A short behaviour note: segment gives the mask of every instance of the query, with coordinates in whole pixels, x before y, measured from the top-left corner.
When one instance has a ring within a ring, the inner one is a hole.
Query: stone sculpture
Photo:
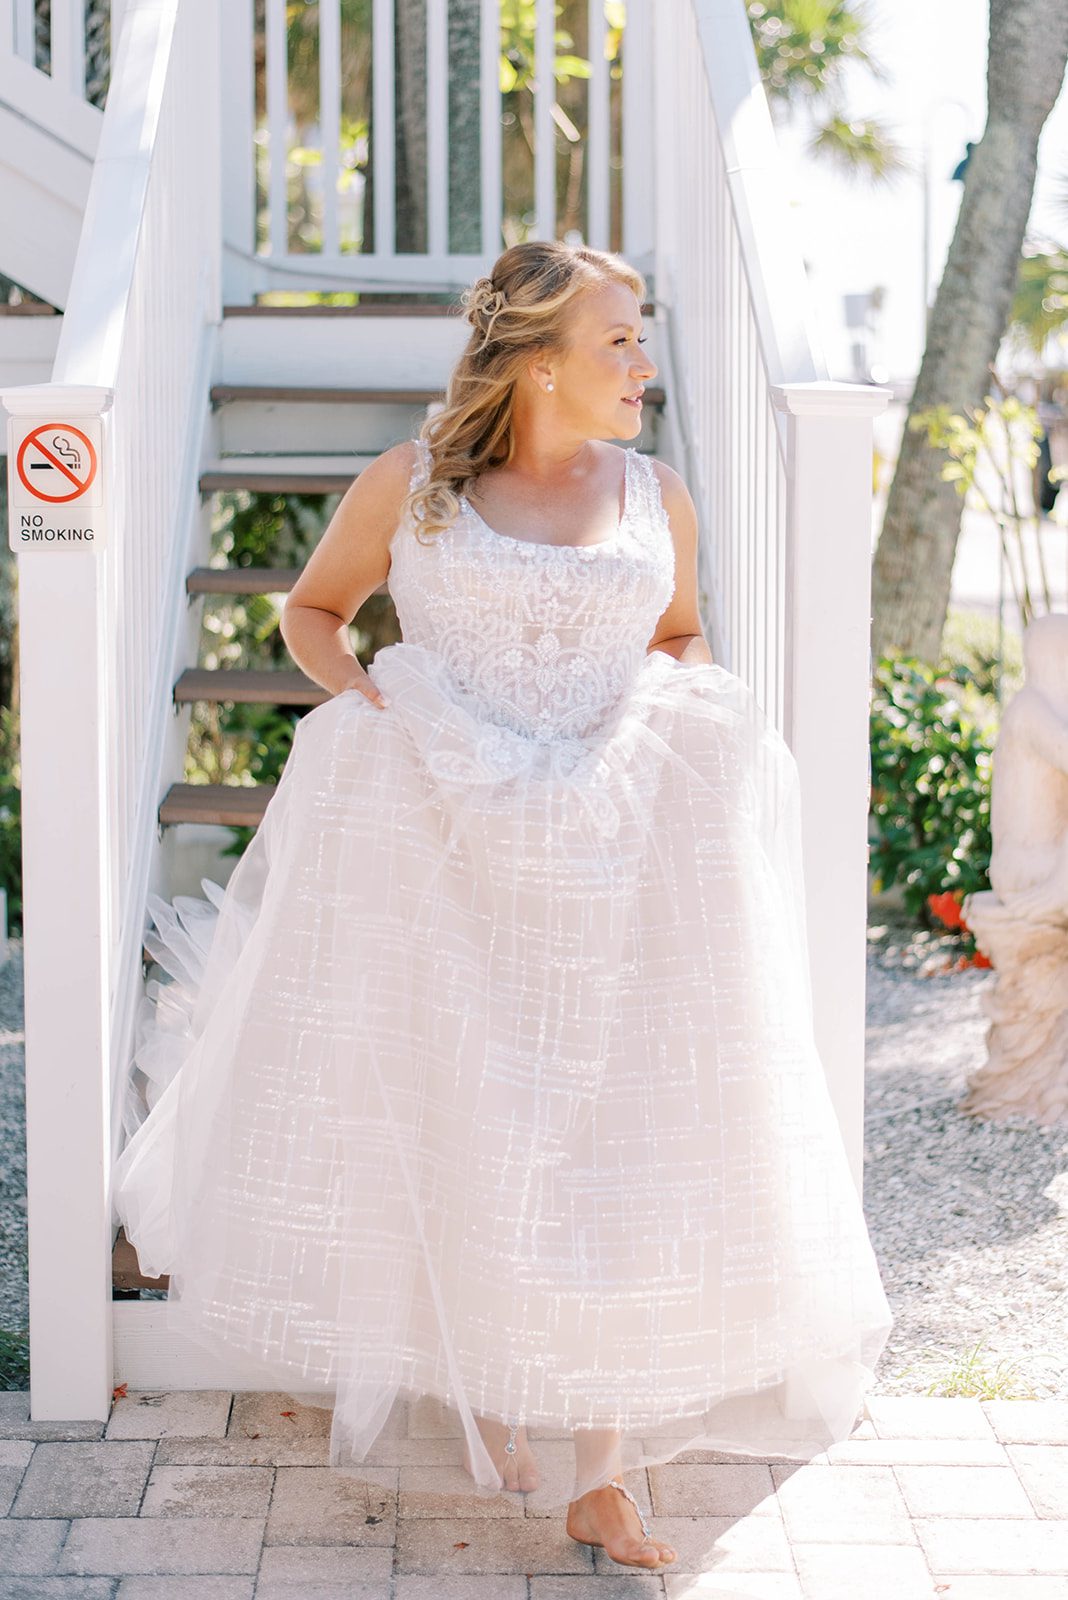
[[[986,981],[980,1005],[988,1018],[986,1063],[972,1075],[958,1109],[994,1120],[1021,1114],[1046,1125],[1068,1119],[1068,615],[1053,612],[1033,620],[1023,633],[1025,684],[1006,706],[994,754],[991,805],[992,854],[989,890],[972,893],[963,899],[963,915],[995,971]]]

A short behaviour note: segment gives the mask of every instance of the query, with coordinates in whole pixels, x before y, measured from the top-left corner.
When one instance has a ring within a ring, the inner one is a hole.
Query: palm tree
[[[1021,252],[1033,196],[1040,133],[1061,89],[1068,57],[1068,9],[1062,0],[990,0],[986,127],[968,162],[956,228],[929,322],[926,344],[908,415],[942,403],[957,412],[979,405],[989,388],[989,374],[1009,324],[1021,269]],[[873,568],[873,659],[898,650],[932,662],[939,656],[963,504],[952,483],[941,480],[942,459],[921,433],[906,426],[885,512]]]
[[[865,7],[840,0],[778,0],[772,3],[750,0],[747,8],[760,74],[773,116],[804,112],[814,125],[809,147],[811,155],[833,163],[845,174],[886,181],[907,167],[901,151],[881,122],[871,117],[846,116],[840,104],[839,92],[845,68],[861,67],[879,82],[887,82],[888,73],[867,47],[872,22]]]

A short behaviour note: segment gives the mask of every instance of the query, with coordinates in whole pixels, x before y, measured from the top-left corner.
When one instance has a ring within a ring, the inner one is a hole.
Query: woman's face
[[[657,367],[643,349],[641,306],[634,292],[624,284],[610,282],[581,296],[573,314],[570,345],[564,357],[549,358],[538,364],[535,379],[541,389],[550,378],[555,391],[544,396],[555,420],[579,434],[597,438],[634,438],[642,427],[642,404],[631,399],[657,372]]]

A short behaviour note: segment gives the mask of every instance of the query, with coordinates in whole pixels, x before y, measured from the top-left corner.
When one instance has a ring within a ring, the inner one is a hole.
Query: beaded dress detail
[[[479,1493],[495,1493],[503,1481],[476,1425],[480,1416],[566,1439],[583,1429],[584,1450],[544,1471],[539,1501],[558,1505],[629,1470],[696,1448],[807,1459],[852,1432],[893,1322],[812,1034],[796,762],[746,684],[720,665],[686,665],[648,644],[674,590],[674,545],[651,461],[625,448],[623,511],[614,534],[595,544],[561,546],[495,532],[464,498],[450,527],[421,539],[407,511],[392,538],[389,582],[404,640],[380,649],[368,668],[388,707],[347,690],[306,713],[261,825],[224,888],[203,878],[205,897],[150,898],[149,946],[171,981],[148,980],[121,1106],[126,1141],[114,1168],[114,1204],[147,1274],[169,1273],[168,1325],[300,1401],[331,1407],[330,1464],[358,1469],[399,1424],[402,1403],[427,1395],[458,1462],[466,1438]],[[416,440],[412,486],[429,467],[426,443]]]

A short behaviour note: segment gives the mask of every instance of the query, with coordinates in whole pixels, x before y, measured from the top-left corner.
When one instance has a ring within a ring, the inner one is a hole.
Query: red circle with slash
[[[23,440],[16,456],[16,468],[20,481],[29,493],[43,502],[55,504],[72,501],[84,494],[94,482],[98,468],[98,457],[92,442],[83,431],[62,422],[34,428]],[[50,493],[34,481],[34,473],[40,471],[57,472],[69,487],[62,493]]]

